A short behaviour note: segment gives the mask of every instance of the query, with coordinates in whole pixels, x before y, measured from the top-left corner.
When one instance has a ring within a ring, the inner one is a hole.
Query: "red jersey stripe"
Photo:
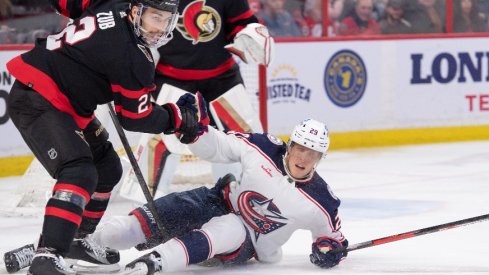
[[[168,64],[163,64],[159,63],[157,66],[157,71],[162,74],[179,80],[202,80],[212,78],[222,74],[232,68],[235,63],[234,58],[232,57],[225,62],[219,66],[213,69],[193,70],[183,69],[179,69],[172,66]]]
[[[156,86],[149,88],[145,88],[138,90],[132,90],[126,89],[119,85],[115,84],[111,84],[111,88],[114,93],[121,93],[124,97],[132,99],[138,99],[142,96],[146,94],[149,94],[147,93],[156,89]]]
[[[55,108],[72,116],[80,129],[85,129],[88,124],[94,119],[94,113],[89,117],[83,117],[77,114],[73,107],[64,93],[62,93],[56,83],[46,74],[40,70],[23,61],[22,56],[18,56],[7,63],[7,67],[14,77],[25,85],[30,86],[52,104]]]
[[[90,218],[102,218],[105,212],[106,211],[94,212],[85,210],[83,213],[83,216]]]
[[[238,25],[240,26],[236,26],[227,36],[228,39],[230,39],[234,37],[237,33],[244,29],[244,26]]]
[[[61,11],[60,9],[61,14],[67,17],[70,17],[69,10],[68,12],[67,5],[67,1],[69,0],[59,0],[58,4],[59,4]]]
[[[82,3],[82,10],[85,11],[91,3],[90,2],[92,1],[88,0],[83,0]]]
[[[247,19],[253,16],[254,15],[253,11],[251,11],[250,9],[244,13],[241,14],[237,16],[232,18],[228,18],[226,21],[229,23],[233,23],[240,20]]]
[[[81,222],[82,218],[81,216],[66,210],[55,207],[46,207],[45,214],[45,216],[54,216],[71,222],[79,226]]]
[[[142,113],[137,113],[131,112],[127,110],[123,109],[121,105],[115,105],[114,107],[116,112],[120,114],[124,117],[132,119],[140,119],[145,117],[149,115],[152,111],[152,104],[148,109],[148,110]]]

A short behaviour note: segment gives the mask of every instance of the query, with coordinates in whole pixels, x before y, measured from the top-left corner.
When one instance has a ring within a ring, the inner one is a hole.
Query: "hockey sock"
[[[107,208],[111,194],[110,192],[104,193],[94,192],[96,193],[92,194],[90,202],[87,204],[83,213],[82,220],[79,230],[78,231],[81,238],[84,235],[93,233],[104,214]]]
[[[53,190],[53,196],[48,202],[46,208],[42,233],[43,237],[40,246],[55,248],[59,253],[63,255],[67,253],[74,236],[81,222],[83,209],[85,205],[90,199],[89,193],[81,187],[75,185],[62,183],[57,182]]]

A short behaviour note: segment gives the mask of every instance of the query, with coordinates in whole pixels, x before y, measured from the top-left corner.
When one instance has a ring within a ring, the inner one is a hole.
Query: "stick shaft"
[[[437,232],[471,224],[484,221],[489,220],[489,213],[484,215],[478,216],[447,223],[406,232],[377,239],[351,245],[347,248],[339,249],[338,252],[345,251],[352,251],[370,247],[398,241],[423,235]]]
[[[152,195],[151,195],[145,180],[134,154],[133,154],[126,136],[124,131],[118,120],[117,116],[115,112],[111,103],[108,103],[107,108],[108,106],[110,116],[117,131],[127,155],[129,159],[139,184],[146,199],[149,210],[153,216],[153,220],[155,221],[157,226],[159,230],[160,236],[164,239],[168,239],[169,237],[167,232],[163,224],[159,218],[157,210]]]

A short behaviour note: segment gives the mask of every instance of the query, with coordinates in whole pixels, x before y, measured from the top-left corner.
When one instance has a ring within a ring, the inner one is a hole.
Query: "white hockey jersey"
[[[282,158],[286,151],[286,146],[281,140],[270,134],[248,134],[232,132],[224,133],[209,126],[209,132],[200,137],[198,141],[189,147],[198,156],[209,161],[225,163],[240,162],[242,167],[242,175],[238,179],[238,183],[232,184],[226,189],[225,196],[233,211],[238,214],[249,231],[259,260],[269,262],[280,260],[281,247],[297,229],[303,229],[311,231],[313,241],[320,237],[327,236],[342,242],[346,239],[340,231],[341,225],[337,210],[341,201],[334,195],[325,181],[316,172],[310,181],[302,183],[293,182],[285,173]]]

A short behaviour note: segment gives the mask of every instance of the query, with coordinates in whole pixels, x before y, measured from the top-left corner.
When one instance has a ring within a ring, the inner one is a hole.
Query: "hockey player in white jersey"
[[[346,252],[337,254],[330,251],[336,248],[347,246],[348,242],[340,231],[340,220],[338,214],[339,200],[332,192],[328,185],[315,171],[316,166],[326,154],[329,146],[328,130],[323,123],[308,118],[296,126],[287,144],[269,134],[224,133],[210,127],[190,148],[200,158],[215,162],[240,162],[243,172],[238,181],[231,174],[219,180],[214,188],[201,187],[188,191],[170,194],[155,200],[159,217],[172,239],[158,240],[158,230],[151,214],[146,206],[133,210],[129,216],[112,217],[93,236],[101,245],[121,249],[143,244],[146,248],[159,244],[152,252],[137,259],[126,266],[125,274],[153,274],[158,271],[165,272],[183,270],[189,265],[216,258],[226,265],[244,262],[254,257],[261,262],[278,262],[282,257],[281,247],[297,229],[309,230],[312,234],[312,251],[309,258],[313,264],[326,268],[334,267],[346,256]]]

